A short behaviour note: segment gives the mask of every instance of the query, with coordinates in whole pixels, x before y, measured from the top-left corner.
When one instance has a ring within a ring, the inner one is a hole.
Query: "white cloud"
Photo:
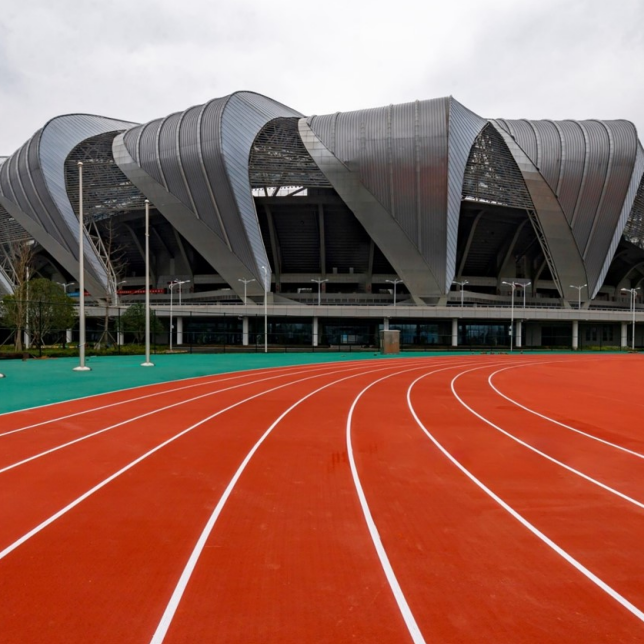
[[[307,114],[320,114],[451,95],[482,116],[517,118],[627,118],[644,133],[644,91],[641,80],[644,70],[644,4],[639,0],[542,0],[530,4],[513,0],[454,0],[447,2],[329,0],[319,4],[279,0],[204,1],[200,0],[83,0],[4,0],[0,21],[0,153],[11,153],[51,117],[68,112],[88,112],[143,122],[240,89],[256,90]]]

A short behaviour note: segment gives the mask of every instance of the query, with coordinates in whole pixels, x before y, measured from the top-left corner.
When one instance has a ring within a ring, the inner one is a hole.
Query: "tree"
[[[23,329],[28,325],[33,344],[42,346],[45,337],[54,331],[63,332],[74,324],[75,316],[74,301],[64,293],[60,286],[47,279],[37,278],[23,284],[15,294],[3,297],[5,323],[14,328],[18,337]],[[20,349],[16,341],[16,351]]]
[[[121,326],[124,332],[133,333],[136,344],[140,344],[145,337],[146,318],[145,305],[142,303],[135,303],[130,305],[120,319]],[[150,311],[150,334],[162,333],[163,327],[156,315],[154,311]]]
[[[22,351],[22,333],[28,321],[27,305],[28,297],[28,282],[34,256],[33,244],[30,240],[14,241],[8,248],[7,258],[11,276],[15,285],[14,295],[3,297],[4,309],[3,316],[5,324],[14,330],[16,351]]]

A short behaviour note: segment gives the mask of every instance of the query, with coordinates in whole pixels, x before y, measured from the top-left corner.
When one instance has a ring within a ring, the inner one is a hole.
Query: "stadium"
[[[639,288],[644,276],[644,152],[634,125],[628,121],[483,119],[451,97],[328,115],[306,116],[263,95],[242,91],[142,124],[83,114],[63,115],[50,120],[0,166],[0,295],[13,293],[21,278],[12,259],[17,244],[30,243],[35,253],[34,271],[78,296],[79,264],[79,188],[82,184],[85,284],[91,299],[88,327],[97,333],[106,310],[112,319],[145,295],[145,207],[149,202],[151,302],[165,329],[164,342],[250,346],[264,341],[264,314],[270,345],[374,347],[381,329],[400,329],[402,347],[483,346],[547,347],[640,346],[644,337],[635,324]]]

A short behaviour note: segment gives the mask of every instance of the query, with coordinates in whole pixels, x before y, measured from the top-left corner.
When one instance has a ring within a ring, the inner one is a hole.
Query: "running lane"
[[[320,375],[277,389],[284,381],[271,383],[273,391],[255,399],[253,404],[243,403],[200,425],[123,473],[12,551],[0,560],[3,600],[0,604],[0,629],[3,644],[82,642],[104,643],[125,642],[148,642],[179,575],[204,524],[238,466],[256,441],[281,412],[315,388],[356,370],[356,366],[347,367],[336,365],[337,374]],[[186,411],[180,409],[164,423],[179,430],[187,427]],[[159,421],[149,420],[149,430],[158,430]],[[103,458],[100,448],[91,457],[98,462]],[[37,500],[26,497],[22,501],[27,505]],[[307,375],[291,376],[293,381]],[[52,479],[52,492],[58,487]],[[125,435],[120,442],[129,442]]]
[[[407,601],[427,642],[572,642],[641,642],[644,637],[643,623],[589,581],[518,522],[446,458],[410,416],[405,395],[415,376],[409,374],[384,381],[366,392],[356,408],[351,435],[359,474],[376,524]],[[551,528],[553,514],[563,519],[555,533],[579,554],[590,553],[604,560],[614,556],[602,540],[601,517],[594,511],[592,521],[578,520],[577,510],[571,520],[565,519],[581,502],[584,513],[594,509],[593,492],[577,491],[564,499],[551,480],[560,481],[559,472],[540,469],[508,439],[502,441],[490,436],[487,427],[454,401],[449,382],[460,369],[427,375],[412,390],[411,399],[426,428],[459,460],[522,510],[529,510]],[[634,592],[641,579],[639,570],[629,570],[628,561],[632,555],[640,558],[631,539],[629,552],[619,555],[609,568],[614,571],[622,564],[621,577],[629,579],[628,589]],[[642,526],[633,518],[629,526],[638,526]],[[616,532],[630,529],[628,524]]]

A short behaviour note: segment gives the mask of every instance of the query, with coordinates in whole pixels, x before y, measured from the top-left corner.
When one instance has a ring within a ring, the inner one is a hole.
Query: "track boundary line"
[[[187,376],[183,378],[172,379],[164,381],[148,383],[92,394],[75,398],[22,408],[8,411],[0,412],[0,417],[7,415],[20,413],[44,408],[57,405],[62,405],[101,396],[124,392],[147,387],[182,382],[199,378],[209,378],[217,375],[240,374],[272,369],[283,369],[300,367],[304,365],[290,365],[286,367],[271,366],[267,367],[260,367],[244,370],[235,370],[218,374],[208,374],[200,376]],[[321,366],[342,364],[361,363],[362,361],[353,359],[348,361],[326,362],[309,363],[305,366]],[[383,360],[383,358],[379,358],[376,360]],[[435,356],[439,358],[443,356]]]
[[[21,432],[26,430],[79,416],[90,413],[151,398],[162,395],[222,382],[239,379],[245,376],[243,372],[238,372],[240,375],[202,382],[152,393],[141,396],[96,407],[43,421],[11,430],[0,434],[0,438],[4,436]],[[86,397],[106,396],[123,391],[129,391],[129,389],[103,393]],[[56,403],[51,403],[61,405],[86,399],[80,398],[74,400]],[[143,387],[152,387],[158,384],[164,385],[168,383],[154,383]],[[8,413],[20,413],[25,410]],[[297,365],[292,368],[296,369],[301,365]],[[282,375],[288,376],[290,372]],[[203,378],[209,378],[212,376],[206,376]],[[270,371],[267,368],[263,371]],[[260,369],[252,371],[262,371]],[[31,409],[40,409],[38,407]]]
[[[41,531],[117,478],[138,464],[164,447],[174,442],[191,431],[218,416],[230,410],[254,399],[280,389],[324,375],[334,375],[332,373],[318,374],[280,385],[256,394],[233,404],[209,416],[194,424],[156,446],[117,471],[84,493],[16,540],[11,544],[0,551],[0,561],[8,555]]]
[[[488,378],[488,382],[490,386],[497,394],[513,404],[528,412],[552,423],[596,441],[639,458],[644,459],[644,454],[634,451],[619,445],[593,435],[556,420],[525,406],[501,392],[493,383],[493,379],[497,374],[509,369],[518,368],[525,365],[516,365],[502,369],[491,374]]]
[[[106,432],[161,412],[211,396],[267,381],[276,379],[284,376],[280,374],[240,384],[210,392],[161,407],[137,416],[132,417],[86,435],[44,451],[7,466],[0,468],[0,474],[11,470],[35,460]],[[306,372],[306,370],[301,370],[286,375],[298,375]]]
[[[601,579],[537,528],[495,493],[459,462],[427,429],[416,413],[411,400],[411,392],[416,383],[425,376],[422,376],[411,384],[407,392],[407,400],[408,406],[416,422],[421,429],[440,451],[468,478],[485,493],[527,529],[599,588],[615,600],[641,621],[644,622],[644,612],[638,608],[622,595]]]
[[[614,495],[644,510],[644,503],[641,502],[605,484],[543,452],[537,448],[522,440],[497,425],[474,410],[462,400],[456,391],[455,386],[456,380],[467,373],[485,368],[486,367],[479,367],[467,370],[458,375],[451,381],[450,386],[453,394],[460,404],[475,416],[490,426],[516,442],[549,461]]]

